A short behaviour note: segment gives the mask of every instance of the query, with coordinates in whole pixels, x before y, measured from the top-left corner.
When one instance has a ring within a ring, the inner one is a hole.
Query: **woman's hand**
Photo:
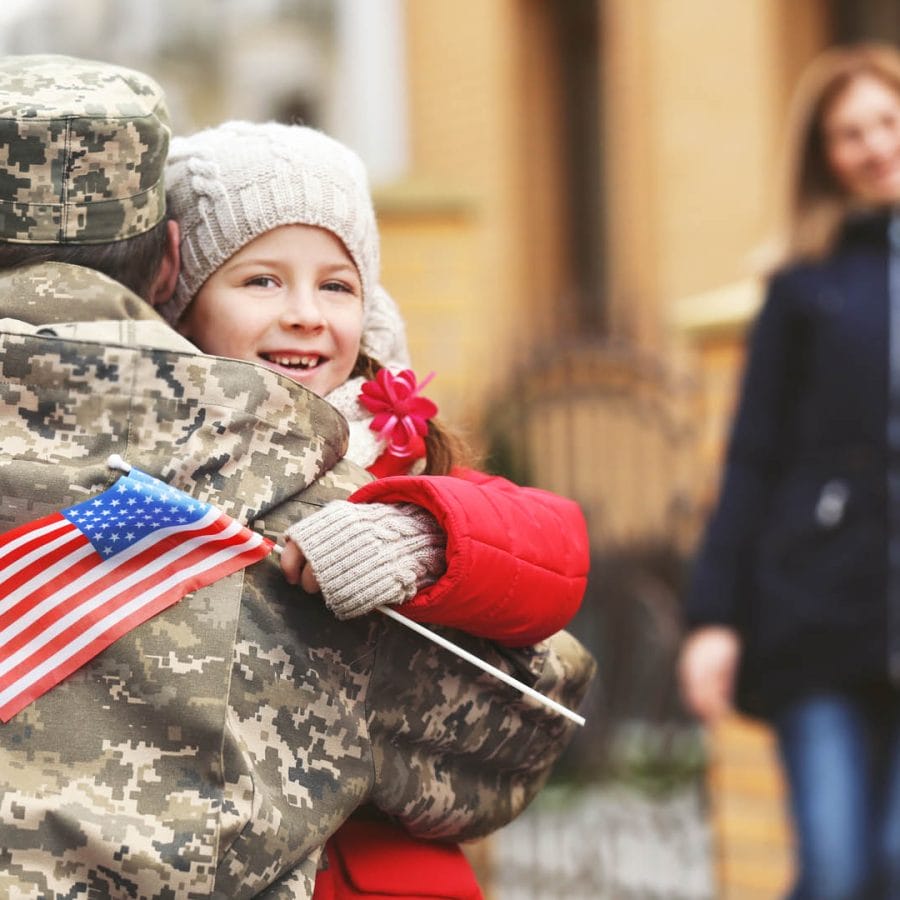
[[[320,592],[320,587],[316,577],[302,550],[294,541],[287,538],[281,556],[281,567],[286,580],[293,585],[298,585],[307,593],[313,594]]]
[[[733,628],[717,625],[700,627],[688,636],[681,650],[678,668],[682,697],[689,710],[706,722],[713,722],[731,711],[735,679],[741,648],[741,642],[737,632]]]

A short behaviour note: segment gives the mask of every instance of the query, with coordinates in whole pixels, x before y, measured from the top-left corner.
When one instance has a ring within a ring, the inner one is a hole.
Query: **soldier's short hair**
[[[110,64],[56,55],[0,56],[0,241],[30,244],[95,244],[125,240],[152,230],[166,216],[163,176],[171,129],[163,92],[155,81],[143,73]]]
[[[25,244],[0,241],[0,271],[27,265],[49,262],[67,263],[99,271],[146,300],[150,300],[150,293],[168,248],[167,223],[165,218],[149,231],[128,239],[97,244]]]

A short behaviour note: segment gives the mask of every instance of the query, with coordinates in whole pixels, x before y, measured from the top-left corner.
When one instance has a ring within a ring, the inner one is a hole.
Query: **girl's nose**
[[[320,305],[317,301],[315,292],[304,288],[297,288],[287,293],[280,315],[281,324],[286,328],[317,331],[324,327],[325,319]]]

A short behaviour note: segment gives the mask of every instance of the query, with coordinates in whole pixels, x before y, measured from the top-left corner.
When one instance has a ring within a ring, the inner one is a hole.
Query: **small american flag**
[[[134,627],[196,590],[267,556],[274,544],[214,508],[134,468],[101,494],[0,536],[0,720],[5,721]]]

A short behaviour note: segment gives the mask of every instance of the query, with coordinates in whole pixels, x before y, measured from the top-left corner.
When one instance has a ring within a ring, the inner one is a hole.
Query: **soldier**
[[[200,590],[136,628],[0,727],[0,887],[5,896],[130,897],[310,897],[324,841],[354,809],[367,802],[422,837],[462,840],[488,833],[519,813],[539,788],[571,733],[564,720],[382,617],[337,621],[322,605],[300,603],[271,558]],[[169,292],[178,266],[176,226],[166,222],[162,178],[170,129],[161,90],[138,72],[71,58],[42,56],[0,59],[0,399],[0,514],[9,529],[89,496],[114,481],[105,461],[111,452],[271,536],[368,479],[342,458],[347,425],[326,403],[277,374],[247,363],[199,355],[163,323],[148,304]],[[471,649],[569,706],[577,705],[593,670],[591,659],[573,639],[563,634],[538,646],[515,651],[456,636]]]

